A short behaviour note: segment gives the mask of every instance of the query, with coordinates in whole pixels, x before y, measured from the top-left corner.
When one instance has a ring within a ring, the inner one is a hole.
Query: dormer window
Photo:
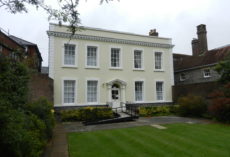
[[[210,69],[204,69],[203,72],[203,77],[206,78],[211,77],[211,74]]]

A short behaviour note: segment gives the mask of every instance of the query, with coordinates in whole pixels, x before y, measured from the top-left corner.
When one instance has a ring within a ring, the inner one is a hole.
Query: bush
[[[228,83],[220,90],[218,90],[212,93],[210,96],[212,99],[211,104],[208,109],[208,110],[211,115],[211,116],[220,121],[230,123],[230,83]]]
[[[113,116],[112,108],[106,107],[86,107],[82,108],[73,110],[66,110],[59,112],[61,113],[61,117],[62,121],[92,121],[96,120],[112,118]]]
[[[54,116],[53,111],[52,113],[53,108],[52,104],[45,98],[42,97],[37,100],[37,101],[30,103],[26,105],[25,109],[33,113],[34,114],[45,123],[45,128],[46,138],[48,139],[52,137],[52,132],[54,125]]]
[[[206,112],[207,114],[207,104],[204,98],[203,98],[199,96],[190,95],[188,96],[182,97],[178,99],[178,102],[177,102],[179,106],[178,109],[178,114],[182,116],[187,116],[198,117],[202,117]]]
[[[170,115],[175,113],[174,111],[175,109],[174,108],[176,107],[172,106],[151,106],[147,107],[140,107],[139,110],[139,115],[144,117],[151,116],[161,116]]]
[[[20,157],[30,156],[31,157],[40,157],[42,153],[44,147],[46,143],[46,140],[44,139],[45,125],[36,115],[30,114],[26,114],[25,112],[17,110],[5,110],[5,115],[0,117],[1,121],[6,120],[7,122],[2,125],[1,123],[0,136],[0,150],[1,156]]]

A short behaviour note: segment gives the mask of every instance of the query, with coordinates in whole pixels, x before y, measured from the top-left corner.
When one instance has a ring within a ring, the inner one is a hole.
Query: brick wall
[[[218,82],[206,82],[204,83],[196,83],[192,84],[180,85],[173,86],[173,101],[176,102],[176,101],[179,97],[188,95],[190,94],[205,97],[203,98],[208,98],[208,95],[213,91],[219,88],[220,86]]]
[[[35,73],[33,75],[32,73],[29,83],[29,93],[28,91],[29,97],[29,101],[34,101],[40,98],[41,97],[46,97],[49,101],[53,103],[53,80],[50,78],[49,78],[47,74]]]

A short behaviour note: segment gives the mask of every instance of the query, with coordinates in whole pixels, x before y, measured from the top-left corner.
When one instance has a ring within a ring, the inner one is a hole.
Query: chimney
[[[207,40],[207,36],[206,33],[207,35],[206,26],[207,25],[201,24],[197,26],[197,33],[199,45],[199,55],[202,54],[208,50]]]
[[[158,31],[157,33],[156,29],[151,29],[149,33],[149,36],[154,36],[158,37]]]
[[[198,56],[199,54],[199,43],[198,39],[194,38],[191,43],[192,45],[192,55],[194,56]]]

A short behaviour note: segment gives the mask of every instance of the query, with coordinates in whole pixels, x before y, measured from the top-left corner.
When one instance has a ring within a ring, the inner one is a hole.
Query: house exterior
[[[41,72],[41,68],[43,59],[42,60],[41,54],[38,48],[37,44],[35,44],[25,40],[12,35],[9,36],[9,37],[20,45],[24,47],[25,51],[25,56],[24,61],[26,61],[26,62],[30,68],[35,69],[39,72]]]
[[[49,40],[49,75],[54,81],[54,107],[112,105],[112,107],[121,107],[126,103],[145,104],[172,103],[172,85],[174,85],[173,69],[172,50],[173,46],[170,38],[166,38],[158,37],[157,31],[152,29],[149,36],[130,33],[107,30],[95,28],[84,27],[74,35],[69,32],[67,26],[60,26],[55,24],[51,24],[48,32]]]
[[[223,60],[229,55],[230,55],[230,45],[226,45],[222,47],[217,48],[210,50],[208,50],[207,39],[206,33],[207,33],[205,25],[201,24],[202,25],[197,26],[197,31],[198,39],[193,39],[192,42],[192,49],[193,55],[173,54],[174,66],[174,73],[175,85],[181,85],[199,83],[203,83],[217,81],[220,77],[220,75],[216,72],[214,68],[219,62]]]
[[[40,52],[36,44],[29,42],[17,37],[11,35],[7,35],[7,34],[0,30],[0,55],[8,56],[9,57],[13,59],[19,60],[27,64],[29,68],[34,69],[39,72],[41,71],[41,67],[42,59]]]
[[[24,47],[13,40],[7,35],[2,31],[0,29],[0,56],[8,56],[14,59],[15,59],[19,58],[17,57],[17,53],[23,53],[24,51]]]

